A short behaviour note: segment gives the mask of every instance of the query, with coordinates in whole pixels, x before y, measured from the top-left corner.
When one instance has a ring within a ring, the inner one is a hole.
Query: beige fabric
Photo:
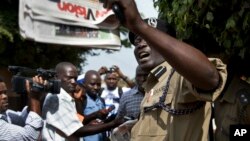
[[[211,105],[208,101],[203,108],[199,109],[193,113],[185,115],[174,116],[163,110],[159,109],[155,109],[150,111],[146,113],[143,112],[143,107],[151,106],[159,101],[159,97],[161,96],[166,85],[166,82],[172,68],[165,62],[159,66],[164,66],[168,69],[158,80],[150,75],[145,86],[146,93],[141,105],[141,115],[139,120],[133,128],[131,135],[131,140],[134,141],[207,141],[208,137],[208,130],[211,113]],[[221,78],[220,85],[216,91],[212,94],[206,93],[207,94],[198,93],[192,85],[176,72],[174,74],[171,80],[170,85],[166,99],[165,104],[171,103],[171,107],[175,109],[182,109],[187,108],[195,102],[199,100],[207,100],[211,101],[217,98],[224,87],[226,80],[226,66],[222,64],[220,60],[216,59],[212,59],[212,61],[216,66],[220,73]]]

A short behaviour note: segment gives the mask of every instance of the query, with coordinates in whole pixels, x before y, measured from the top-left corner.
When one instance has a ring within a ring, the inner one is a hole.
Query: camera
[[[109,68],[108,73],[110,73],[115,72],[116,68],[117,67],[113,66]]]
[[[53,94],[57,94],[60,93],[61,82],[60,81],[55,79],[56,72],[52,70],[46,70],[41,68],[35,69],[33,69],[25,67],[17,66],[8,66],[8,70],[14,74],[11,81],[13,91],[19,94],[25,94],[27,93],[26,86],[26,80],[28,80],[32,88],[35,89],[40,92],[49,92]],[[41,76],[44,79],[48,81],[48,82],[46,85],[42,86],[32,82],[32,77],[36,75],[37,75]]]

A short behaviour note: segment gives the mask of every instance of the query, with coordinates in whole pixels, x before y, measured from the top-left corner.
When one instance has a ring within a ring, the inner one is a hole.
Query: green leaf
[[[190,4],[193,3],[193,0],[188,0],[189,5]]]
[[[209,26],[211,25],[207,24],[204,26],[208,29],[211,27]]]
[[[233,28],[234,28],[236,24],[234,19],[232,18],[233,17],[229,18],[226,24],[226,29]]]
[[[206,16],[206,20],[210,22],[212,22],[214,18],[213,13],[209,12],[208,12]]]
[[[223,42],[223,46],[227,47],[225,48],[230,48],[231,46],[231,41],[230,40],[226,40]]]
[[[249,27],[250,21],[250,12],[248,12],[245,17],[243,23],[243,27],[242,25],[243,30],[245,30],[249,28],[250,26]]]
[[[243,42],[242,39],[239,38],[235,41],[234,46],[237,47],[242,47],[243,46]]]
[[[1,40],[5,39],[6,41],[6,38],[9,42],[13,42],[14,37],[13,36],[9,31],[5,29],[1,26],[0,27],[0,39],[3,39]],[[5,37],[5,38],[4,39],[4,37]]]

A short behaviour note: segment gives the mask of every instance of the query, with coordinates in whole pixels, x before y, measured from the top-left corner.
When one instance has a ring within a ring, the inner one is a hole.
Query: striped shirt
[[[140,111],[140,105],[142,100],[144,96],[144,94],[140,92],[139,92],[137,87],[134,87],[134,88],[128,91],[123,94],[120,100],[120,105],[118,111],[117,117],[121,117],[126,116],[132,118],[138,118]]]
[[[82,122],[78,119],[75,105],[75,101],[65,90],[61,88],[60,93],[55,95],[50,93],[46,96],[43,107],[42,115],[45,121],[44,123],[44,127],[42,131],[42,140],[45,141],[73,141],[71,140],[77,141],[80,139],[76,136],[72,136],[74,132],[76,132],[79,128],[83,127],[83,126]]]
[[[7,110],[5,113],[1,113],[0,116],[0,140],[3,141],[34,141],[38,139],[41,130],[43,125],[43,121],[41,117],[36,113],[31,111],[29,112],[26,111],[28,110],[24,110],[21,112],[16,112],[11,110]]]

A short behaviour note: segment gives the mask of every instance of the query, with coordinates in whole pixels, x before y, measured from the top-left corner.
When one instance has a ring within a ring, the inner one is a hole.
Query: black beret
[[[144,19],[144,23],[145,22],[149,25],[153,27],[158,29],[159,30],[168,34],[171,36],[176,37],[176,33],[174,29],[169,24],[163,20],[158,19],[154,18],[146,18],[148,19]],[[134,41],[137,35],[131,32],[129,32],[129,40],[133,45],[134,43]]]

